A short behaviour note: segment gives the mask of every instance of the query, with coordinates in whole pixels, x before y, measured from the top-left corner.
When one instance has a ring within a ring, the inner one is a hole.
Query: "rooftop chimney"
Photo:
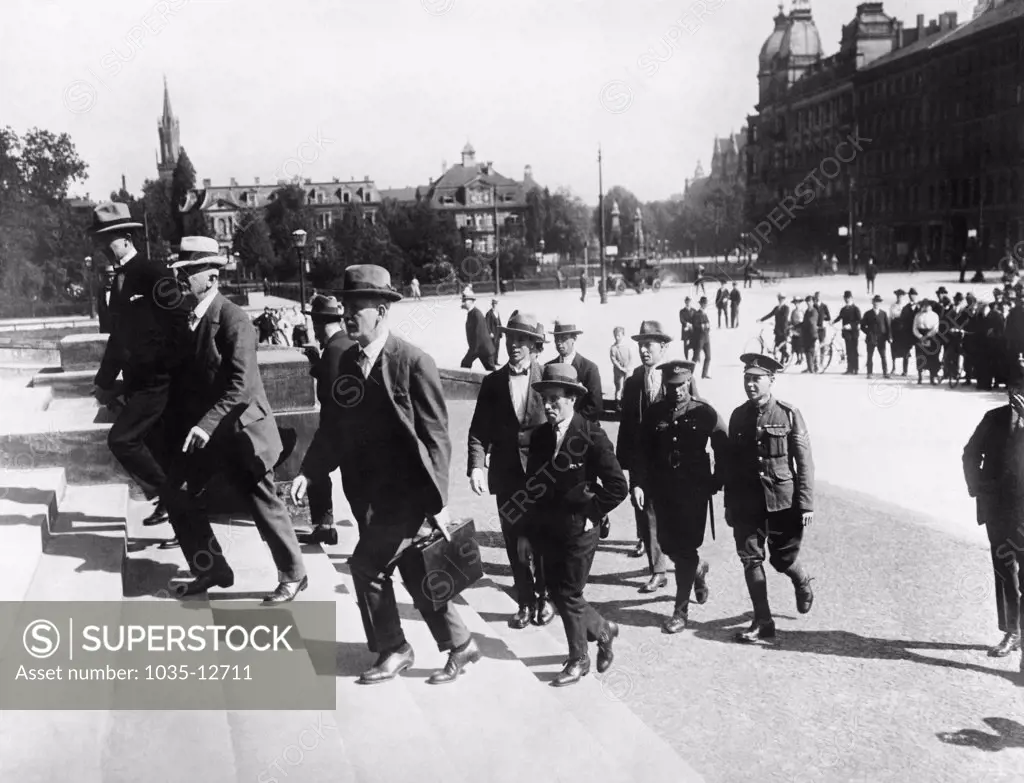
[[[446,160],[442,160],[441,167],[441,174],[443,175],[447,170],[447,164]]]
[[[202,181],[204,190],[205,189],[210,189],[212,185],[212,181],[208,178],[204,178]]]
[[[524,168],[524,180],[532,180],[532,165],[527,164]]]
[[[917,24],[918,40],[923,37],[924,33],[925,25],[925,18],[924,14],[917,14]]]

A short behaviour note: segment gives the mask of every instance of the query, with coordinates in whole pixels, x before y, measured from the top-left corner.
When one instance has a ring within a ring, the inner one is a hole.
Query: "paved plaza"
[[[998,641],[988,545],[965,490],[960,465],[962,447],[985,410],[1002,403],[1003,394],[916,385],[916,379],[871,383],[863,376],[846,378],[835,364],[825,376],[784,375],[776,382],[777,395],[802,409],[810,430],[818,476],[816,517],[806,544],[806,563],[815,577],[816,603],[810,616],[798,617],[789,580],[770,572],[769,589],[780,632],[777,643],[752,649],[731,643],[732,633],[748,622],[749,602],[719,497],[715,500],[719,537],[701,550],[711,563],[709,604],[691,611],[692,629],[674,638],[661,634],[659,624],[671,610],[671,586],[653,597],[636,593],[646,579],[646,563],[626,556],[635,534],[628,504],[612,514],[612,534],[596,558],[588,594],[603,613],[623,625],[622,652],[602,682],[608,698],[623,700],[709,780],[847,780],[1007,781],[1024,779],[1024,733],[1016,655],[1000,661],[986,657],[986,647]],[[585,329],[576,347],[601,365],[609,392],[611,328],[623,324],[632,335],[643,318],[659,318],[675,332],[686,287],[673,287],[656,294],[612,296],[604,307],[592,296],[582,305],[575,290],[502,296],[503,319],[518,307],[550,324],[557,315]],[[848,287],[864,309],[863,276],[789,279],[780,286],[745,289],[738,329],[713,331],[711,381],[701,381],[700,392],[725,415],[743,401],[739,353],[750,348],[756,319],[770,311],[779,289],[791,296],[819,292],[835,314]],[[458,299],[398,303],[392,315],[393,328],[430,351],[442,366],[457,366],[463,352],[463,315]],[[502,587],[511,584],[491,499],[473,496],[464,480],[466,432],[473,403],[451,403],[454,445],[452,512],[476,517],[491,534],[487,551],[489,576]],[[950,274],[881,275],[876,289],[890,302],[893,288],[914,286],[927,296],[939,285],[967,292]]]

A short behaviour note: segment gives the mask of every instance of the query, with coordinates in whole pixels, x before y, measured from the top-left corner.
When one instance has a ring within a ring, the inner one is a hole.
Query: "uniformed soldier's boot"
[[[686,628],[688,620],[688,606],[677,607],[672,616],[662,624],[662,631],[667,634],[674,634],[682,632]]]
[[[814,597],[813,591],[810,584],[812,580],[799,565],[792,565],[785,573],[792,580],[795,590],[796,604],[798,612],[802,614],[808,613],[813,605]]]
[[[755,566],[746,568],[744,574],[754,611],[754,619],[751,625],[746,631],[738,632],[735,637],[736,641],[743,643],[755,643],[760,640],[775,637],[775,626],[768,601],[767,586],[764,570],[760,563]]]

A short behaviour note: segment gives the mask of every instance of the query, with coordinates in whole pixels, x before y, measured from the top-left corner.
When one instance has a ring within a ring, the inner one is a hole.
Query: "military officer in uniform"
[[[720,479],[728,448],[728,434],[724,420],[706,401],[692,397],[689,389],[695,362],[676,360],[659,365],[666,396],[651,406],[642,420],[633,469],[637,479],[632,493],[638,507],[653,506],[658,519],[657,534],[661,548],[675,564],[677,590],[673,615],[663,624],[663,631],[672,634],[685,630],[688,618],[689,597],[692,589],[698,604],[704,604],[709,596],[706,581],[708,564],[699,560],[698,549],[703,544],[711,499],[721,487]],[[707,451],[709,440],[715,455],[715,470],[711,465]]]
[[[749,353],[739,357],[744,365],[744,385],[748,400],[731,414],[729,426],[729,458],[725,478],[725,510],[727,523],[732,526],[738,554],[744,567],[746,581],[754,610],[754,619],[748,630],[736,634],[737,641],[751,643],[775,636],[775,625],[770,610],[763,562],[767,548],[771,565],[778,571],[787,575],[794,584],[798,611],[803,615],[811,609],[813,597],[809,576],[797,562],[805,527],[812,523],[814,469],[807,427],[800,412],[790,404],[776,399],[772,393],[775,374],[783,368],[776,360],[764,355]]]

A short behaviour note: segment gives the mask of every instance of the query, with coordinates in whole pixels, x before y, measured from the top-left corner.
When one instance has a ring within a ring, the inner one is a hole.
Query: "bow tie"
[[[525,376],[529,374],[529,367],[520,370],[514,369],[516,368],[510,366],[509,371],[512,376]]]

